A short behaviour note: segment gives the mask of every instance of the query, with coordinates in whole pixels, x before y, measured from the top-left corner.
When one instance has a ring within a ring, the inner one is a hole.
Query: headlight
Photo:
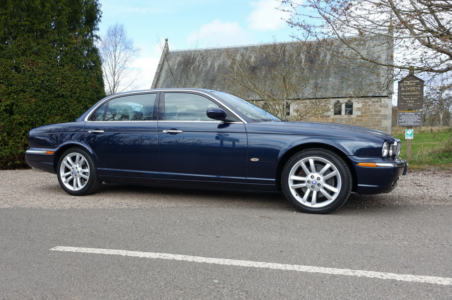
[[[386,157],[388,155],[389,149],[389,145],[387,141],[385,141],[382,148],[382,157]]]
[[[393,142],[395,143],[390,144],[389,147],[389,157],[398,157],[400,155],[401,149],[401,144],[400,140],[397,140]]]

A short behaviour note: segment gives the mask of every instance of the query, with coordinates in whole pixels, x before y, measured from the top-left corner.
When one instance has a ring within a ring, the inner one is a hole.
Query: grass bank
[[[449,128],[442,131],[435,132],[423,131],[414,134],[414,138],[412,141],[412,159],[410,163],[410,169],[426,169],[431,168],[448,169],[452,169],[452,130]],[[402,150],[400,156],[406,160],[406,142],[404,134],[394,134],[394,136],[402,141]]]

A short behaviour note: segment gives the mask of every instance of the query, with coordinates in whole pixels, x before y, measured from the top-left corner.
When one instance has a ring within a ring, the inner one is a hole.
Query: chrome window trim
[[[194,122],[211,123],[224,123],[221,121],[193,121],[185,120],[187,121],[179,120],[159,120],[159,122]]]
[[[202,123],[208,123],[229,124],[244,124],[241,122],[233,122],[215,121],[189,121],[171,120],[160,120],[157,122],[185,122]]]
[[[178,90],[180,89],[174,90],[169,89],[167,90],[158,90],[165,93],[166,92],[189,92],[202,94],[208,97],[212,98],[219,103],[225,107],[232,113],[237,117],[245,124],[247,124],[247,122],[235,112],[234,111],[230,109],[230,107],[226,105],[220,100],[214,96],[210,94],[207,94],[207,93],[195,90]]]
[[[92,121],[88,120],[91,115],[97,110],[97,108],[104,104],[108,101],[125,96],[127,96],[137,94],[157,94],[160,92],[158,91],[151,91],[153,92],[147,91],[134,91],[136,92],[131,92],[125,93],[118,95],[115,94],[110,96],[107,96],[105,100],[100,103],[85,117],[84,121],[87,122],[112,122],[110,121],[103,121],[105,120],[99,121]],[[155,120],[150,120],[153,121],[157,121]],[[132,122],[136,122],[134,121],[129,121]],[[120,122],[124,122],[126,121],[122,121]]]
[[[130,92],[118,95],[115,98],[115,95],[108,96],[105,100],[100,103],[85,117],[84,122],[112,122],[110,121],[88,121],[89,118],[97,109],[99,107],[108,101],[124,96],[132,95],[137,94],[150,94],[162,92],[189,92],[197,94],[201,94],[214,99],[216,101],[221,104],[237,117],[245,124],[249,124],[235,112],[227,105],[226,105],[220,100],[214,96],[207,93],[196,90],[184,89],[158,89],[160,90],[144,91],[140,91]],[[164,120],[151,120],[154,121],[166,121]],[[131,122],[137,122],[135,121],[128,121]],[[120,122],[126,122],[125,120]],[[230,123],[236,123],[235,121]]]
[[[212,123],[217,123],[222,124],[220,123],[231,124],[243,124],[243,122],[226,122],[226,123],[222,121],[185,121],[167,120],[142,120],[132,121],[128,120],[130,121],[85,121],[88,122],[106,122],[110,123],[117,122],[119,123],[130,122],[136,123],[141,122],[193,122]]]
[[[156,120],[143,120],[129,121],[131,120],[119,121],[116,120],[112,121],[89,121],[91,120],[85,122],[109,122],[107,123],[118,122],[122,123],[127,122],[131,122],[135,123],[140,122],[159,122]]]

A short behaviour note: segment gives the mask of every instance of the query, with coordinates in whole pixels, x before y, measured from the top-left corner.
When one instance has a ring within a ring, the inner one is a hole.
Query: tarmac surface
[[[347,204],[335,213],[327,215],[298,214],[279,193],[266,193],[183,190],[143,187],[104,185],[100,193],[89,197],[69,197],[60,189],[54,175],[27,171],[1,171],[0,177],[0,299],[266,299],[452,299],[452,197],[447,197],[450,187],[450,173],[431,173],[427,179],[448,178],[449,185],[427,186],[428,192],[413,187],[422,184],[425,174],[411,177],[410,183],[401,181],[401,189],[411,190],[411,198],[398,193],[376,196],[353,195]],[[55,251],[55,247],[101,249],[105,254],[71,251]],[[365,275],[376,272],[382,276],[373,278]]]

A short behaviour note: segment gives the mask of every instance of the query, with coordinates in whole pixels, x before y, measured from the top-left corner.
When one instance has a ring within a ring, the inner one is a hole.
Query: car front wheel
[[[352,187],[352,179],[350,171],[343,159],[333,152],[323,149],[307,149],[296,154],[287,162],[283,170],[282,177],[282,189],[287,199],[299,210],[303,212],[323,214],[331,212],[341,207],[348,200]]]
[[[97,176],[97,167],[90,154],[85,150],[78,148],[71,148],[64,152],[61,156],[58,163],[57,170],[58,180],[61,186],[68,194],[76,196],[81,196],[95,193],[100,188],[101,182]]]

